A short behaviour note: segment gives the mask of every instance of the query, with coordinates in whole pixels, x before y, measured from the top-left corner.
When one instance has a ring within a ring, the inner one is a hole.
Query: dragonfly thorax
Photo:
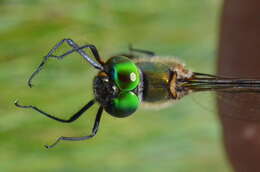
[[[142,58],[135,60],[136,64],[140,69],[142,71],[144,83],[143,96],[143,101],[146,103],[157,103],[153,105],[155,106],[166,103],[170,101],[182,98],[184,96],[190,93],[190,91],[184,87],[182,87],[183,81],[184,81],[192,76],[192,72],[186,69],[185,69],[184,65],[175,59],[171,58],[151,57],[153,58]]]

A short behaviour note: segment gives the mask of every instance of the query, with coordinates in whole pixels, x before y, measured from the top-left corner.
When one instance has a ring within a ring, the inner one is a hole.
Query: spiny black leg
[[[70,123],[76,120],[77,119],[86,111],[95,103],[95,100],[92,100],[90,101],[82,108],[76,113],[69,118],[68,120],[55,117],[55,116],[49,114],[34,106],[30,105],[26,106],[22,105],[19,104],[17,100],[15,103],[15,105],[20,108],[30,108],[40,113],[41,114],[50,118],[57,121],[66,123]]]
[[[133,53],[131,52],[136,52],[146,54],[146,55],[152,57],[150,56],[155,56],[155,53],[151,51],[147,50],[145,50],[133,48],[132,44],[129,44],[129,47],[128,47],[131,54]]]
[[[100,120],[102,115],[103,109],[103,108],[104,107],[100,106],[97,113],[94,124],[92,129],[92,133],[89,135],[81,137],[64,137],[62,136],[57,139],[52,145],[45,145],[46,148],[52,148],[56,145],[62,140],[69,141],[78,141],[85,140],[89,139],[93,137],[97,134],[99,127]]]
[[[59,59],[62,59],[66,56],[81,49],[89,48],[89,47],[88,43],[87,45],[80,46],[78,49],[74,49],[74,48],[68,51],[61,55],[53,55],[52,53],[51,57]]]
[[[65,40],[68,44],[69,45],[75,49],[79,54],[89,62],[91,63],[91,65],[100,70],[104,69],[103,68],[103,66],[102,66],[104,63],[101,59],[100,57],[97,49],[94,45],[90,44],[86,45],[87,48],[91,48],[90,49],[92,52],[95,58],[99,63],[98,66],[93,65],[93,63],[95,63],[92,59],[88,57],[88,56],[75,42],[71,39],[65,39]]]
[[[155,53],[150,51],[137,49],[132,48],[132,47],[131,43],[129,46],[129,51],[131,52],[127,53],[123,53],[117,54],[111,57],[124,56],[130,59],[137,59],[141,57],[136,54],[132,52],[135,52],[144,54],[148,57],[152,57],[155,56]]]
[[[103,70],[103,66],[102,66],[104,63],[101,59],[95,46],[91,44],[79,47],[73,40],[69,39],[63,39],[54,46],[44,58],[43,60],[38,67],[29,78],[28,83],[29,87],[32,87],[32,83],[31,85],[32,80],[35,76],[37,74],[41,71],[43,67],[49,58],[54,58],[61,59],[71,53],[76,51],[94,67],[97,69],[102,70]],[[62,55],[60,56],[58,56],[54,55],[54,52],[65,42],[74,49],[70,50]],[[83,50],[85,48],[90,48],[97,62],[96,62],[89,57]]]
[[[122,56],[129,58],[129,59],[133,59],[138,58],[138,56],[131,54],[123,53],[119,53],[121,54],[117,54],[111,57],[115,57]]]

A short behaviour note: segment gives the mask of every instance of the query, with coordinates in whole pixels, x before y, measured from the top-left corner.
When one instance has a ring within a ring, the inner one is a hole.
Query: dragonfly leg
[[[124,56],[130,59],[137,59],[141,57],[137,55],[135,54],[138,53],[139,53],[147,55],[144,57],[154,57],[155,55],[155,53],[151,51],[138,49],[134,48],[133,48],[132,44],[129,44],[128,49],[129,49],[129,53],[121,53],[113,56],[111,57]]]
[[[128,48],[130,52],[131,55],[133,52],[141,53],[147,55],[149,57],[155,56],[155,53],[151,51],[147,50],[145,50],[133,48],[132,44],[129,44]]]
[[[97,134],[99,127],[100,120],[102,115],[103,109],[103,108],[104,107],[100,106],[97,113],[94,124],[92,129],[92,133],[89,135],[84,136],[80,137],[66,137],[62,136],[57,139],[53,144],[49,145],[45,145],[46,148],[52,148],[58,144],[61,140],[68,141],[80,141],[89,139],[93,137]]]
[[[45,65],[49,58],[53,58],[62,59],[66,56],[74,52],[77,52],[85,59],[94,67],[100,70],[103,70],[103,66],[104,62],[101,59],[97,50],[95,46],[90,44],[79,47],[72,39],[63,39],[54,46],[43,59],[39,66],[37,68],[32,74],[28,80],[28,83],[29,87],[32,87],[32,79],[42,70],[44,65]],[[70,50],[63,54],[59,56],[55,55],[54,54],[57,49],[63,45],[63,43],[67,43],[67,44],[74,49]],[[83,50],[85,48],[90,48],[97,62],[96,62],[87,55]]]
[[[62,119],[47,113],[40,109],[35,106],[30,105],[24,106],[26,105],[20,105],[17,100],[15,103],[15,107],[16,106],[20,108],[29,108],[34,110],[47,117],[60,122],[66,123],[70,123],[76,120],[77,119],[86,111],[95,103],[95,100],[92,100],[90,101],[83,107],[77,112],[68,119]]]

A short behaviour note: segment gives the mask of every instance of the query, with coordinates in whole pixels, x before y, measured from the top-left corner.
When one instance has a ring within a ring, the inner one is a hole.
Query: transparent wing
[[[221,113],[222,116],[231,118],[236,119],[251,121],[260,122],[260,93],[249,93],[241,92],[239,93],[217,93],[217,100],[219,107],[220,111],[225,111],[225,113]]]
[[[239,120],[248,121],[260,122],[260,93],[237,92],[221,92],[209,91],[207,92],[199,92],[192,94],[191,95],[192,99],[197,105],[210,112],[217,112],[220,117],[225,118],[230,118]],[[211,106],[208,105],[211,104]]]

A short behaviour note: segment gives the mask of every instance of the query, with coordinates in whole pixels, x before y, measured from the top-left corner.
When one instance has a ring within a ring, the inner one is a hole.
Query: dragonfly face
[[[72,39],[64,39],[55,45],[44,58],[42,62],[28,80],[28,86],[32,86],[31,81],[42,69],[49,58],[54,58],[61,59],[76,51],[95,68],[99,70],[98,74],[93,81],[93,85],[94,99],[89,101],[86,105],[68,119],[62,119],[47,113],[35,106],[30,105],[28,106],[21,105],[15,102],[15,106],[22,108],[29,108],[34,110],[47,117],[55,120],[61,122],[69,123],[74,121],[80,117],[85,112],[97,102],[100,104],[93,127],[91,134],[83,137],[60,137],[51,145],[45,147],[49,148],[53,147],[62,140],[76,141],[89,139],[95,136],[98,131],[103,109],[111,115],[117,117],[126,117],[134,113],[142,102],[148,102],[154,106],[158,106],[158,104],[180,99],[180,98],[193,92],[210,91],[214,91],[234,93],[248,92],[253,93],[260,93],[260,80],[252,79],[241,79],[220,77],[212,75],[192,72],[184,67],[184,65],[173,59],[165,59],[157,57],[152,52],[130,48],[131,53],[118,55],[111,58],[106,62],[101,59],[95,45],[90,45],[78,46]],[[64,43],[66,43],[73,48],[65,53],[59,56],[52,54]],[[96,61],[89,57],[83,50],[85,48],[89,48],[92,52]],[[132,52],[145,54],[146,58],[142,58],[139,56],[133,55]]]
[[[113,57],[108,60],[104,65],[104,71],[99,72],[97,76],[94,79],[93,87],[95,98],[108,113],[113,116],[118,117],[125,117],[130,115],[134,113],[137,109],[142,100],[142,80],[141,73],[138,67],[129,59],[125,57],[119,57]]]

